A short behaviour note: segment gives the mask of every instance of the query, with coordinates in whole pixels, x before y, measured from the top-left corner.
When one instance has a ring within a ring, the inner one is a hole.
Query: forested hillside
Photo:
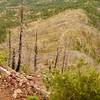
[[[4,100],[8,99],[15,100],[86,100],[100,100],[100,0],[0,0],[0,92],[3,91],[0,96],[0,100]]]
[[[100,19],[100,7],[99,9],[100,1],[98,0],[74,0],[76,1],[68,0],[24,0],[24,4],[27,12],[28,13],[26,17],[29,19],[34,20],[32,21],[39,19],[37,18],[41,18],[45,19],[49,17],[57,14],[67,9],[81,9],[85,10],[86,13],[90,19],[89,22],[93,25],[99,29],[100,29],[99,21]],[[0,21],[2,24],[1,28],[4,27],[8,27],[13,26],[17,24],[18,24],[18,19],[16,15],[18,8],[18,7],[20,4],[20,0],[3,0],[2,2],[1,0],[0,7],[1,16]],[[1,38],[5,37],[5,36],[4,34]],[[4,31],[3,29],[2,31]],[[5,20],[6,19],[8,20]]]

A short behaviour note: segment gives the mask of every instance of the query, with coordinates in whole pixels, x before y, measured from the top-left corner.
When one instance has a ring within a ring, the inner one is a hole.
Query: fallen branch
[[[0,67],[0,74],[3,74],[10,75],[11,73],[2,67]]]
[[[47,97],[51,94],[50,93],[40,88],[35,85],[34,84],[34,89],[39,92],[41,93],[39,94],[41,94],[45,97]]]

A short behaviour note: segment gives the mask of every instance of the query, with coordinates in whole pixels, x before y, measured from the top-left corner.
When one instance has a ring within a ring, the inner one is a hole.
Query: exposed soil
[[[0,81],[0,100],[15,100],[12,96],[9,90],[5,88],[5,86],[3,84],[1,78]]]
[[[0,100],[14,100],[14,98],[12,98],[12,97],[8,90],[6,89],[1,89],[2,87],[0,85]]]
[[[26,97],[31,95],[32,96],[38,96],[39,98],[39,100],[48,100],[47,92],[45,91],[45,87],[44,87],[42,82],[41,77],[36,76],[32,75],[34,76],[24,76],[21,74],[14,72],[16,73],[10,73],[12,74],[5,76],[7,75],[0,76],[0,100],[26,100]]]

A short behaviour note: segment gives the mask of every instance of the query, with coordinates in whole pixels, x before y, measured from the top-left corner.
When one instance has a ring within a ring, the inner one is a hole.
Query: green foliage
[[[29,67],[31,66],[21,65],[21,72],[23,72],[28,75],[30,75],[34,73],[34,70],[31,70],[33,69]]]
[[[50,93],[51,91],[50,100],[100,100],[100,75],[96,70],[94,67],[89,67],[89,66],[85,64],[81,61],[82,62],[76,65],[70,67],[72,68],[67,69],[63,74],[59,71],[57,70],[50,72],[52,73],[46,72],[44,75],[44,83],[45,81],[47,88],[48,86]]]
[[[54,15],[67,9],[80,9],[80,8],[85,10],[87,14],[90,19],[90,23],[92,23],[95,27],[99,27],[100,28],[99,24],[100,18],[100,14],[98,10],[97,9],[99,8],[100,2],[99,0],[75,0],[76,1],[72,0],[53,0],[49,1],[49,0],[44,1],[42,0],[43,1],[39,0],[29,0],[27,1],[24,2],[25,7],[27,5],[28,8],[27,8],[30,12],[30,13],[27,18],[32,18],[32,20],[36,20],[41,17],[42,18],[44,19]],[[3,1],[0,5],[1,5],[0,7],[1,11],[2,11],[6,10],[3,8],[8,7],[12,7],[20,5],[20,0],[9,0],[9,1],[5,3],[5,1],[3,4]],[[12,13],[12,9],[9,8],[9,11],[10,9]]]
[[[29,4],[30,10],[32,13],[31,13],[34,19],[36,20],[40,17],[44,19],[59,13],[60,12],[61,12],[67,9],[82,9],[86,11],[86,13],[90,19],[90,20],[89,22],[93,25],[99,29],[100,29],[100,24],[99,26],[100,18],[100,13],[97,9],[99,8],[100,2],[99,0],[87,0],[89,1],[85,0],[74,0],[76,1],[72,0],[53,0],[50,2],[46,2],[48,1],[43,2],[39,0],[37,1],[33,0],[33,2],[30,0]],[[40,15],[37,15],[37,13],[40,13]],[[30,3],[31,1],[31,5]]]
[[[0,29],[0,43],[4,42],[6,37],[6,31],[4,29]]]
[[[36,96],[29,96],[25,99],[28,100],[38,100],[40,99]]]
[[[0,51],[0,65],[5,65],[7,61],[7,56],[5,51]]]

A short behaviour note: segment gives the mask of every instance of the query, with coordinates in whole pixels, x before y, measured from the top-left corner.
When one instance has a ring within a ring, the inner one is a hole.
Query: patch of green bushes
[[[100,73],[93,67],[91,67],[86,64],[82,62],[76,65],[70,66],[63,74],[58,70],[53,71],[49,72],[46,72],[44,75],[44,81],[47,87],[51,93],[50,98],[50,100],[100,100]]]
[[[40,99],[36,96],[29,96],[25,99],[28,100],[38,100]]]
[[[8,54],[4,51],[0,51],[0,65],[5,65],[7,62],[7,55],[5,54]]]

